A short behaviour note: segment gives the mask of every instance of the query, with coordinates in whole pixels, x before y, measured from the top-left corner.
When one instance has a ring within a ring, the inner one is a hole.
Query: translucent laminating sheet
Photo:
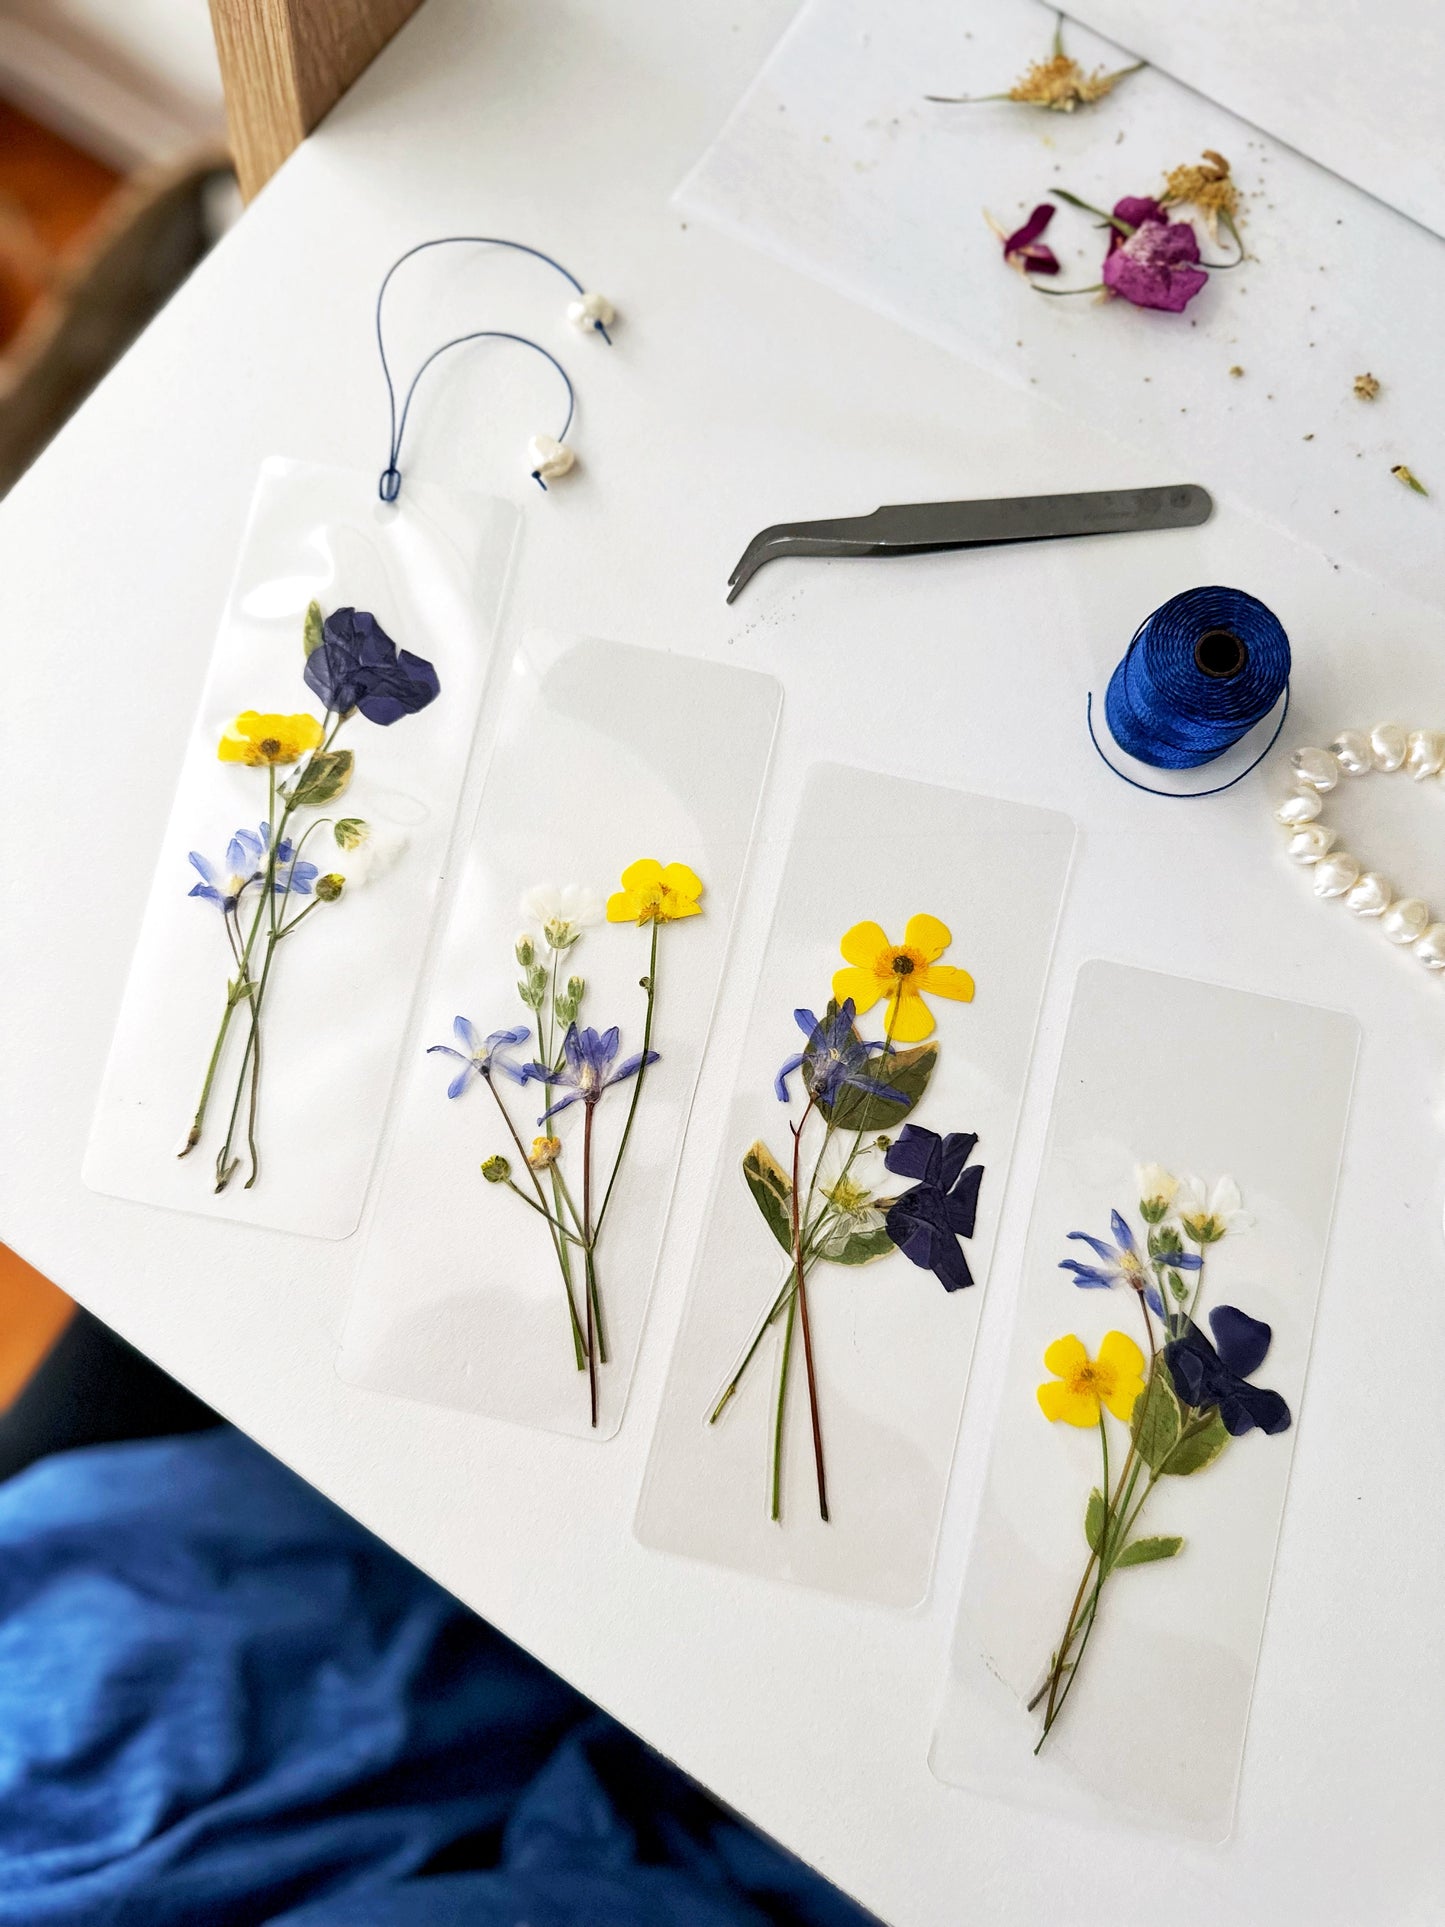
[[[1337,1013],[1100,961],[1081,970],[1061,1065],[1005,1383],[931,1765],[943,1780],[1089,1818],[1121,1817],[1215,1841],[1228,1835],[1332,1208],[1359,1035],[1355,1020]]]
[[[729,1155],[719,1172],[649,1460],[636,1530],[647,1545],[891,1605],[912,1606],[927,1591],[978,1316],[1074,835],[1070,821],[1052,812],[834,765],[811,772],[797,821],[730,1111]],[[891,1033],[898,1057],[859,1056],[826,1016],[829,996],[854,1000],[860,1038],[879,1044]],[[804,1236],[807,1342],[797,1295],[789,1293],[792,1196],[805,1229],[824,1212],[816,1238]],[[892,1081],[918,1101],[907,1111],[875,1092],[862,1110],[858,1093]],[[808,1388],[811,1349],[824,1477],[820,1482]],[[774,1085],[781,1066],[801,1052],[811,1060],[788,1073],[786,1109]],[[838,1125],[810,1183],[828,1110]],[[791,1123],[803,1131],[794,1186]],[[823,1019],[823,1035],[812,1034],[797,1009]]]
[[[89,1186],[130,1200],[336,1239],[357,1227],[454,828],[518,519],[510,504],[410,483],[397,505],[381,504],[372,475],[277,459],[263,465],[157,866],[103,1079],[83,1173]]]
[[[496,747],[436,973],[349,1314],[339,1368],[351,1383],[578,1436],[611,1437],[620,1424],[780,706],[779,685],[760,674],[603,641],[558,648],[537,642],[514,659]],[[593,1232],[596,1294],[586,1290],[588,1228]],[[559,1077],[548,1085],[526,1069],[540,1061]],[[637,1069],[645,1038],[658,1061]],[[649,1037],[647,978],[656,991]]]

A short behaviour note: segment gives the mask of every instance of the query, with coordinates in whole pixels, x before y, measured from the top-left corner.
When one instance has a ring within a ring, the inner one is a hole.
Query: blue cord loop
[[[1129,756],[1153,768],[1184,770],[1214,762],[1268,717],[1283,696],[1278,724],[1264,749],[1238,776],[1213,788],[1189,792],[1158,788],[1136,781],[1107,757],[1094,727],[1091,691],[1086,711],[1090,737],[1102,761],[1122,780],[1148,794],[1184,799],[1216,795],[1234,786],[1262,762],[1278,740],[1288,713],[1291,652],[1284,628],[1267,606],[1242,591],[1207,585],[1180,593],[1144,619],[1111,677],[1105,697],[1106,720],[1115,744]]]
[[[558,441],[564,440],[575,414],[575,394],[571,380],[559,360],[539,343],[518,334],[497,330],[478,330],[447,340],[425,358],[410,381],[398,412],[396,392],[384,342],[383,305],[388,286],[399,269],[414,256],[432,248],[455,245],[482,245],[504,248],[533,257],[559,273],[581,298],[585,292],[582,283],[557,261],[538,248],[503,238],[459,235],[432,239],[413,246],[398,257],[386,272],[378,291],[375,313],[377,347],[388,397],[389,417],[389,462],[379,478],[378,491],[381,501],[394,503],[401,492],[400,452],[410,409],[421,376],[441,354],[466,343],[484,339],[509,341],[525,347],[546,359],[561,377],[567,394],[567,413]],[[610,347],[612,339],[600,320],[593,320],[592,327]],[[546,493],[546,483],[535,469],[532,477]]]

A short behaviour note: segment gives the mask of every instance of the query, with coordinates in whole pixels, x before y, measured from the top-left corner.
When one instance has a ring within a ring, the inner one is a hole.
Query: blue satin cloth
[[[623,1927],[868,1927],[869,1917],[798,1863],[721,1810],[674,1770],[237,1432],[219,1430],[59,1453],[0,1484],[0,1927]]]

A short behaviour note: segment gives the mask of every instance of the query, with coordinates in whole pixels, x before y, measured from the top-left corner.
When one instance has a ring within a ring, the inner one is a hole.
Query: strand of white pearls
[[[1422,966],[1433,972],[1445,972],[1445,922],[1435,922],[1429,905],[1418,896],[1397,897],[1390,881],[1379,872],[1367,871],[1351,853],[1336,847],[1336,832],[1323,821],[1324,797],[1346,776],[1405,771],[1418,782],[1445,774],[1445,732],[1406,729],[1394,724],[1380,724],[1369,732],[1344,731],[1324,749],[1303,748],[1294,752],[1295,789],[1274,814],[1290,833],[1289,854],[1296,862],[1312,868],[1314,893],[1324,899],[1339,898],[1360,917],[1379,920],[1384,936],[1395,945],[1410,947]]]

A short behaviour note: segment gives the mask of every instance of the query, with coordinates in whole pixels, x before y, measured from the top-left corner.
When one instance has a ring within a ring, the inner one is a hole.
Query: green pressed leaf
[[[1179,1404],[1162,1363],[1156,1362],[1145,1390],[1136,1403],[1131,1423],[1131,1433],[1140,1456],[1152,1471],[1160,1471],[1179,1442],[1182,1422]]]
[[[368,824],[361,819],[354,817],[346,817],[337,821],[333,828],[334,840],[338,847],[348,851],[357,848],[368,838],[370,831]]]
[[[1164,1474],[1175,1476],[1187,1476],[1214,1463],[1231,1440],[1216,1407],[1206,1414],[1194,1414],[1190,1424],[1159,1470]],[[1194,1428],[1200,1419],[1207,1420],[1198,1430]]]
[[[1091,1551],[1097,1554],[1100,1550],[1105,1519],[1105,1502],[1101,1489],[1096,1487],[1091,1490],[1087,1504],[1084,1525],[1086,1541]]]
[[[895,1248],[884,1226],[880,1226],[872,1231],[853,1233],[839,1251],[820,1251],[819,1256],[829,1262],[852,1266],[867,1264],[887,1255]]]
[[[318,602],[312,599],[306,610],[303,626],[303,646],[304,652],[307,657],[323,642],[323,616]]]
[[[875,1056],[869,1060],[866,1074],[872,1082],[883,1085],[892,1096],[845,1086],[831,1105],[819,1102],[819,1108],[829,1123],[842,1130],[867,1133],[885,1131],[900,1125],[925,1094],[937,1063],[938,1045],[931,1041],[905,1051],[895,1051],[890,1057]]]
[[[745,1155],[742,1166],[745,1180],[770,1230],[785,1251],[792,1254],[792,1234],[791,1211],[792,1187],[788,1176],[765,1144],[757,1140]]]
[[[1125,1547],[1112,1561],[1114,1569],[1145,1564],[1175,1557],[1183,1548],[1185,1542],[1181,1536],[1164,1535],[1137,1539]]]
[[[351,778],[353,767],[353,752],[347,748],[337,751],[318,751],[313,753],[293,787],[291,799],[295,806],[319,806],[333,800],[344,792]]]

